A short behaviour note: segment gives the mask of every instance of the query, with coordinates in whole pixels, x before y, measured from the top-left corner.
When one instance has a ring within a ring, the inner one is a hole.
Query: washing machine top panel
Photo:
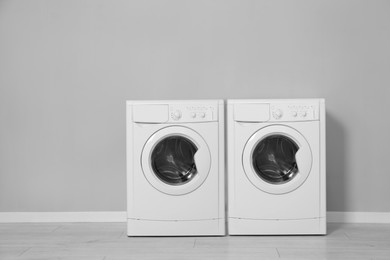
[[[175,124],[190,123],[195,123],[214,122],[219,120],[218,115],[219,106],[223,106],[223,101],[157,101],[150,102],[144,101],[132,102],[133,108],[132,120],[136,123],[171,123]]]
[[[234,105],[234,120],[241,122],[284,122],[307,121],[318,121],[320,113],[319,109],[320,107],[320,99],[313,100],[311,99],[300,99],[296,100],[245,100],[245,102],[241,100],[229,100],[227,105]]]

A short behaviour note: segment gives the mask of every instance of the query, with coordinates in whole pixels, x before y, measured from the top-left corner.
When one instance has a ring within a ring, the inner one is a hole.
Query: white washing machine
[[[224,102],[220,100],[192,101],[127,101],[127,194],[128,236],[189,236],[212,235],[225,235],[224,164]]]
[[[227,100],[227,114],[228,190],[228,233],[233,235],[326,234],[326,206],[325,121],[325,101],[321,99],[299,99],[289,100]]]

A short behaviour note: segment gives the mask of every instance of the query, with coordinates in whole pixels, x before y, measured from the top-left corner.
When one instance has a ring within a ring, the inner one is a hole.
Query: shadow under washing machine
[[[293,99],[289,100],[276,99],[272,100],[227,100],[227,115],[228,191],[228,234],[233,235],[271,235],[294,234],[326,234],[325,131],[325,103],[323,99]]]
[[[188,236],[211,235],[225,235],[224,165],[224,104],[222,100],[192,101],[127,101],[127,210],[128,236]]]

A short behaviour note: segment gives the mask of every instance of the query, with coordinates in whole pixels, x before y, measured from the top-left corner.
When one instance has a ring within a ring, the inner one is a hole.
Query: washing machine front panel
[[[142,168],[145,177],[154,188],[163,193],[171,195],[185,195],[199,188],[206,179],[209,173],[211,165],[211,156],[209,148],[203,137],[193,130],[183,126],[168,126],[154,133],[147,141],[143,149],[141,158]]]
[[[225,234],[224,187],[224,124],[224,102],[220,100],[154,100],[127,101],[127,202],[128,236],[144,236],[221,235]]]
[[[219,179],[222,177],[217,173],[220,168],[216,154],[219,150],[218,145],[219,141],[217,128],[218,124],[213,122],[205,124],[190,124],[183,126],[176,126],[187,128],[192,132],[199,134],[206,142],[211,155],[211,162],[207,177],[197,188],[190,192],[175,195],[168,192],[173,190],[186,188],[192,183],[197,182],[200,174],[205,171],[201,170],[203,166],[198,159],[200,147],[193,137],[185,137],[193,142],[198,149],[195,156],[195,164],[198,172],[195,177],[188,182],[181,185],[170,185],[159,179],[153,171],[151,160],[142,163],[143,159],[150,157],[153,151],[153,146],[146,152],[145,146],[153,135],[166,128],[172,125],[146,124],[143,125],[139,124],[134,125],[135,136],[137,136],[133,148],[138,152],[133,154],[133,173],[129,175],[130,184],[129,189],[132,195],[128,200],[131,214],[130,217],[135,219],[172,221],[191,220],[198,220],[216,218],[222,214],[219,211],[219,199],[220,187]],[[156,140],[162,140],[166,137],[172,136],[168,134],[156,139],[153,142],[155,147],[159,142]],[[161,191],[161,186],[155,186],[162,183],[166,187],[170,189],[166,192]],[[184,136],[182,132],[180,133],[173,133],[173,136]],[[148,172],[144,171],[144,164],[149,168]],[[154,186],[150,182],[155,181]],[[148,178],[144,175],[149,174]]]
[[[302,134],[293,128],[285,125],[271,125],[260,129],[251,136],[245,145],[242,156],[242,162],[245,173],[250,182],[259,189],[270,194],[283,194],[291,192],[295,190],[303,184],[309,175],[312,167],[312,152],[309,144]]]

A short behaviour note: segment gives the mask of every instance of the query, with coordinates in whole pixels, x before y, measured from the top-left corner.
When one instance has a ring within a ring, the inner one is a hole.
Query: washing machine
[[[225,223],[224,168],[224,102],[220,100],[188,100],[184,101],[127,101],[127,228],[127,236],[180,236],[225,235]]]
[[[274,99],[272,100],[227,100],[227,107],[228,199],[228,233],[232,235],[261,235],[326,234],[326,179],[325,134],[325,99],[296,99],[286,100]]]

